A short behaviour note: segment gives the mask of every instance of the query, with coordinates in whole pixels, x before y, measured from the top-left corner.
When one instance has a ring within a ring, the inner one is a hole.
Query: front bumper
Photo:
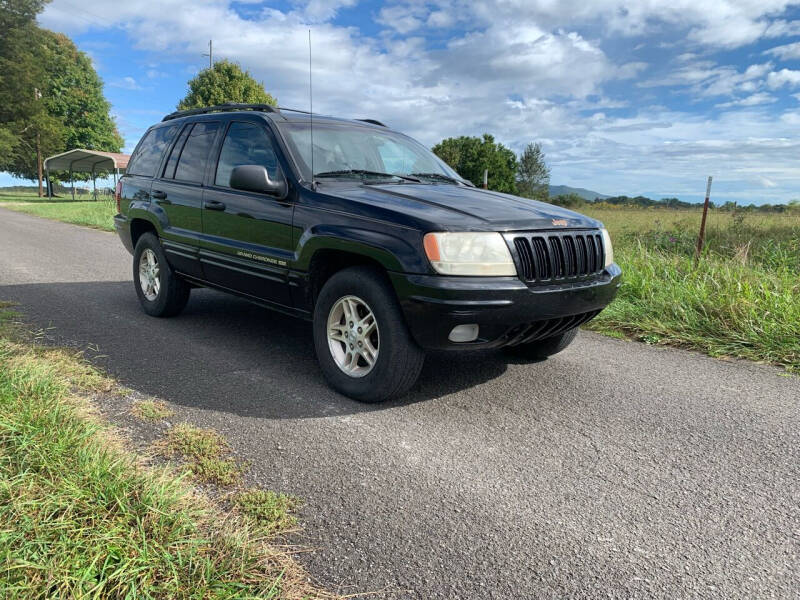
[[[535,339],[536,331],[544,338],[548,331],[557,333],[565,327],[575,326],[590,319],[609,304],[616,295],[621,282],[621,268],[615,264],[607,268],[594,281],[548,286],[529,286],[517,277],[456,277],[389,273],[412,335],[419,345],[427,349],[465,349],[494,348]],[[448,337],[453,327],[462,324],[478,324],[479,330],[478,338],[475,342],[459,343],[451,342]]]

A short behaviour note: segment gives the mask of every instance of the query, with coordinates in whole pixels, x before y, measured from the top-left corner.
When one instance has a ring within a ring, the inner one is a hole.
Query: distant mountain
[[[592,201],[596,198],[600,198],[603,199],[611,197],[591,190],[583,188],[577,188],[564,185],[549,185],[549,196],[566,195],[574,193],[588,201]]]

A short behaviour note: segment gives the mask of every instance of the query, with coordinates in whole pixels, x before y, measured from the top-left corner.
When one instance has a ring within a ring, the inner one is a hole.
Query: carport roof
[[[71,170],[75,172],[89,172],[101,170],[110,171],[117,169],[126,169],[130,158],[128,154],[106,152],[84,149],[75,149],[49,157],[44,162],[45,169],[54,170]]]

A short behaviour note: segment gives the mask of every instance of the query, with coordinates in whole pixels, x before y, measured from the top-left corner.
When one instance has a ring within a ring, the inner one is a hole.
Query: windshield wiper
[[[429,172],[431,173],[413,173],[410,175],[417,177],[429,178],[434,179],[438,179],[450,182],[450,183],[467,185],[473,187],[475,186],[469,182],[464,181],[441,173]]]
[[[397,178],[418,183],[420,183],[420,179],[416,177],[367,170],[359,169],[349,169],[345,170],[341,170],[329,171],[315,174],[315,177],[335,177],[345,175],[360,175],[391,178]]]

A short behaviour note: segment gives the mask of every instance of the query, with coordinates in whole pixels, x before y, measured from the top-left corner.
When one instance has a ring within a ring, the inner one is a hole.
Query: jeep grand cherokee
[[[226,105],[172,113],[145,133],[117,187],[118,212],[114,223],[124,245],[133,255],[133,282],[144,312],[155,317],[175,316],[186,306],[192,287],[209,287],[235,294],[286,314],[313,321],[314,345],[323,375],[336,390],[361,401],[376,402],[405,394],[418,378],[427,349],[451,350],[508,347],[525,357],[544,358],[562,350],[575,338],[577,328],[597,315],[616,295],[622,270],[614,263],[610,238],[601,223],[580,214],[537,201],[476,188],[422,145],[374,120],[343,120],[261,105]]]

